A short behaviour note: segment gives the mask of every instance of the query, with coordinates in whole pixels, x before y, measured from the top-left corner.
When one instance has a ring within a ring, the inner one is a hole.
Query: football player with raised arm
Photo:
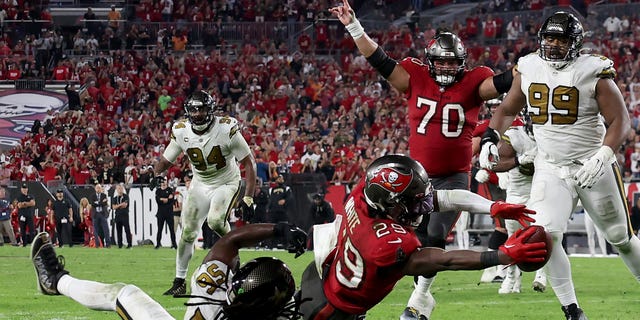
[[[333,223],[314,226],[314,261],[304,271],[301,282],[301,300],[311,298],[311,302],[302,304],[300,309],[306,319],[318,320],[357,319],[378,303],[391,292],[397,282],[405,275],[433,274],[447,270],[477,270],[500,264],[515,264],[526,261],[543,261],[548,253],[545,242],[524,243],[534,229],[520,230],[513,235],[496,251],[445,250],[435,247],[422,247],[414,229],[423,216],[439,209],[446,211],[463,210],[481,213],[489,213],[494,217],[517,220],[523,225],[528,221],[534,221],[527,214],[535,213],[523,206],[499,201],[494,202],[467,190],[433,190],[428,175],[420,163],[408,157],[399,155],[388,155],[374,160],[366,170],[366,176],[354,188],[345,205],[346,213],[337,216]]]
[[[343,0],[342,6],[333,7],[329,10],[344,24],[360,52],[388,83],[406,96],[410,131],[408,142],[410,156],[422,164],[431,178],[434,186],[437,190],[452,189],[469,189],[469,177],[472,154],[471,148],[472,132],[476,125],[480,108],[484,100],[489,100],[508,90],[512,80],[512,70],[508,71],[496,76],[490,68],[482,66],[467,70],[465,65],[467,54],[465,47],[457,35],[450,32],[441,32],[426,45],[424,61],[409,57],[398,62],[387,55],[381,47],[367,35],[356,17],[347,0]],[[453,227],[458,215],[447,212],[434,212],[416,230],[424,246],[445,248],[446,238]],[[410,298],[401,320],[420,319],[420,315],[428,318],[435,305],[435,301],[429,291],[433,278],[431,274],[417,279],[416,287]],[[448,158],[441,155],[455,155]]]
[[[537,148],[529,206],[537,212],[536,223],[542,226],[554,236],[554,247],[546,269],[549,282],[562,306],[566,319],[577,320],[587,318],[578,303],[572,279],[570,262],[562,246],[562,236],[579,199],[596,226],[603,231],[608,242],[616,247],[622,259],[636,279],[640,281],[640,241],[630,230],[628,208],[619,168],[614,154],[625,140],[630,127],[630,121],[623,97],[614,80],[616,73],[611,60],[603,56],[581,53],[584,31],[581,23],[574,15],[564,12],[556,12],[545,20],[538,33],[540,47],[538,51],[519,59],[512,86],[501,105],[497,109],[481,142],[480,165],[491,170],[499,160],[497,145],[501,133],[505,131],[525,104],[532,121]]]
[[[231,231],[217,241],[193,274],[191,284],[191,290],[184,319],[221,319],[236,320],[259,319],[277,320],[286,319],[299,319],[299,302],[292,299],[295,289],[295,282],[289,268],[281,260],[270,257],[261,257],[250,261],[239,267],[238,250],[243,247],[253,247],[260,241],[275,237],[283,239],[288,245],[287,249],[298,256],[305,251],[307,236],[305,232],[291,225],[281,224],[252,224]],[[58,257],[47,233],[43,232],[37,235],[32,243],[31,258],[37,274],[39,291],[46,295],[64,295],[93,310],[114,311],[124,320],[157,320],[174,319],[160,304],[135,285],[120,283],[109,284],[76,278],[70,275]]]
[[[181,220],[183,228],[181,238],[178,244],[176,260],[176,275],[172,287],[164,293],[168,295],[184,294],[186,290],[185,280],[189,262],[193,254],[194,244],[198,231],[206,218],[210,228],[222,236],[230,230],[228,219],[231,211],[239,196],[241,177],[238,162],[244,167],[246,186],[240,205],[243,210],[252,210],[256,176],[256,164],[252,153],[240,130],[237,120],[231,117],[214,115],[216,103],[212,96],[203,91],[196,91],[187,98],[184,107],[187,119],[178,121],[173,124],[170,142],[154,168],[155,177],[150,185],[153,190],[162,178],[160,174],[169,168],[182,152],[186,155],[191,165],[193,176],[181,214]]]

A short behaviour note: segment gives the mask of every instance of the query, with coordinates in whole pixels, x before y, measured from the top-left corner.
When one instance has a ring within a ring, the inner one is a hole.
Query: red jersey
[[[469,172],[472,155],[472,133],[476,125],[480,108],[483,104],[483,100],[478,93],[478,88],[483,81],[493,75],[493,71],[487,67],[477,67],[471,70],[465,71],[461,79],[448,87],[441,87],[429,74],[429,67],[415,58],[406,58],[400,62],[410,75],[410,84],[406,94],[408,102],[408,114],[411,131],[408,141],[411,157],[422,164],[430,176],[435,177],[447,176],[455,173]]]
[[[326,262],[331,264],[328,275],[324,279],[323,288],[328,301],[336,308],[351,314],[363,314],[374,306],[390,293],[395,285],[404,275],[398,263],[417,250],[421,245],[412,228],[408,229],[387,218],[374,218],[369,216],[369,208],[365,201],[363,191],[364,182],[360,182],[354,189],[345,206],[346,212],[341,225],[336,248],[330,254]]]

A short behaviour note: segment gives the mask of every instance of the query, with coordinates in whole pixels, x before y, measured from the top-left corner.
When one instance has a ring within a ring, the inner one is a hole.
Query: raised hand
[[[543,241],[531,243],[524,243],[532,234],[536,232],[536,228],[529,228],[527,229],[519,229],[510,237],[507,240],[499,249],[514,261],[510,264],[529,263],[539,263],[545,261],[547,254],[546,243]]]
[[[501,218],[505,219],[516,220],[524,227],[528,226],[528,222],[535,222],[535,219],[527,215],[537,213],[533,210],[526,208],[526,206],[521,204],[515,204],[507,203],[503,201],[496,201],[491,205],[490,210],[491,217],[496,218]]]
[[[343,5],[341,6],[334,7],[329,9],[330,12],[339,19],[341,23],[346,26],[347,25],[351,23],[353,18],[355,18],[355,15],[347,0],[343,0]]]

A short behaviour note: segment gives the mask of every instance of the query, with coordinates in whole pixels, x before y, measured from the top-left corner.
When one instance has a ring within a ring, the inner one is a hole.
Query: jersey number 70
[[[450,138],[458,138],[462,133],[465,121],[465,114],[462,105],[455,103],[446,103],[442,108],[442,121],[440,130],[443,136]],[[417,133],[424,135],[426,134],[426,128],[428,124],[436,114],[438,102],[433,100],[421,97],[417,97],[417,108],[422,109],[425,105],[427,108],[426,112],[417,128]],[[451,123],[453,118],[449,116],[453,113],[457,113],[458,123]]]

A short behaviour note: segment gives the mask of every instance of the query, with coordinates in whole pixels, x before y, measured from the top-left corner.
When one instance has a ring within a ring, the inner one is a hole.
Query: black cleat
[[[567,320],[588,320],[582,309],[578,308],[576,304],[577,303],[573,303],[567,306],[562,306],[562,309],[564,313]]]
[[[171,288],[164,293],[164,295],[173,295],[173,296],[186,294],[186,288],[185,279],[179,278],[175,278],[173,282],[173,284]]]
[[[64,258],[61,256],[57,256],[49,237],[48,233],[42,232],[35,237],[32,243],[31,252],[31,258],[36,272],[38,287],[41,292],[46,295],[59,295],[57,288],[58,281],[63,275],[68,274],[68,271],[64,270]]]

